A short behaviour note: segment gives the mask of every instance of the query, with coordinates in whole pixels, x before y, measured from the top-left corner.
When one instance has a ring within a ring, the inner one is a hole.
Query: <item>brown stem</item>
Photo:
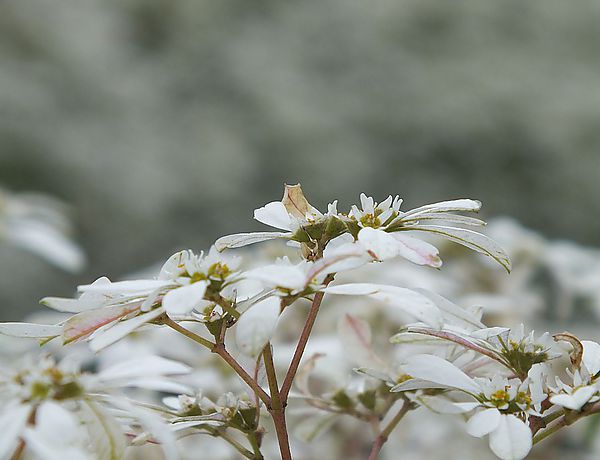
[[[383,431],[378,435],[373,444],[368,460],[376,460],[383,446],[389,437],[389,436],[403,417],[413,408],[413,404],[406,399],[399,411],[389,423]]]
[[[555,422],[542,431],[536,434],[533,438],[533,444],[536,444],[546,438],[563,428],[572,424],[584,417],[590,415],[595,414],[600,412],[600,402],[585,405],[581,411],[569,411],[565,413]]]
[[[269,396],[260,386],[241,366],[226,350],[224,344],[216,344],[211,350],[213,353],[217,354],[228,363],[231,368],[242,378],[259,397],[268,408],[271,404],[271,399]]]
[[[317,292],[314,297],[311,307],[301,334],[291,362],[283,382],[280,394],[282,403],[285,406],[287,402],[288,395],[290,391],[294,378],[296,374],[310,335],[318,314],[319,309],[324,296],[324,292]],[[323,283],[326,287],[333,279],[333,275],[329,274]]]
[[[281,460],[292,460],[292,459],[287,430],[285,414],[285,409],[283,408],[279,410],[270,409],[269,412],[273,420],[279,444],[280,451],[281,455]]]
[[[241,377],[268,407],[270,406],[271,401],[269,396],[260,386],[226,350],[223,343],[216,344],[206,339],[183,327],[181,325],[167,317],[163,321],[163,323],[185,336],[204,346],[214,353],[220,356],[223,360],[227,362],[232,369]]]
[[[272,346],[268,342],[263,351],[264,362],[271,395],[271,406],[267,408],[273,419],[275,426],[280,452],[282,460],[291,460],[291,454],[285,416],[285,406],[282,402],[280,396],[275,368],[272,353]]]

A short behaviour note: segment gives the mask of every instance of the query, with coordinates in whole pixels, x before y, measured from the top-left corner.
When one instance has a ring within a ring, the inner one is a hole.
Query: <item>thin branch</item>
[[[407,400],[405,400],[402,405],[399,411],[383,430],[377,437],[372,445],[372,449],[368,458],[368,460],[376,460],[383,446],[391,433],[404,416],[413,408],[413,404]]]
[[[533,438],[533,444],[536,444],[546,438],[555,433],[564,427],[568,426],[589,415],[595,414],[600,412],[600,402],[588,404],[580,411],[569,411],[565,412],[559,411],[554,414],[549,414],[552,416],[556,414],[562,415],[558,417],[556,422],[537,434]],[[564,416],[560,413],[564,413]]]
[[[275,368],[272,353],[272,348],[270,342],[266,344],[263,353],[263,358],[271,395],[271,406],[267,408],[273,419],[275,425],[278,442],[282,460],[291,460],[291,453],[285,417],[285,407],[282,403],[280,396]]]
[[[242,367],[226,350],[224,344],[216,344],[183,327],[179,324],[167,317],[163,321],[163,323],[185,336],[209,349],[212,352],[218,355],[229,364],[229,365],[250,387],[269,408],[271,402],[269,396],[260,386]]]
[[[315,295],[312,303],[303,329],[291,362],[283,382],[280,394],[283,406],[287,405],[287,399],[301,360],[313,327],[317,317],[320,306],[324,296],[324,292],[317,292]],[[333,275],[329,274],[325,279],[324,284],[326,287],[333,279]]]
[[[164,324],[190,339],[211,350],[212,350],[215,344],[209,340],[204,338],[197,334],[185,328],[167,316],[162,320],[163,324]]]

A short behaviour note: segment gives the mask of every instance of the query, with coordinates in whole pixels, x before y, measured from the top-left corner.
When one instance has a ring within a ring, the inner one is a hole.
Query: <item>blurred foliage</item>
[[[406,198],[408,207],[448,197],[472,196],[483,200],[487,215],[509,214],[547,235],[600,244],[599,200],[600,148],[600,58],[598,54],[600,3],[590,0],[571,2],[502,0],[497,2],[413,0],[310,0],[299,2],[228,0],[4,0],[0,8],[0,182],[11,189],[44,191],[70,202],[91,267],[79,280],[55,273],[33,257],[2,248],[0,259],[0,301],[5,309],[31,309],[39,296],[69,294],[74,283],[107,273],[117,277],[160,259],[175,248],[208,246],[219,234],[261,228],[250,221],[252,208],[279,197],[282,182],[302,182],[310,200],[320,206],[338,196],[344,209],[362,190],[378,196],[393,191]]]

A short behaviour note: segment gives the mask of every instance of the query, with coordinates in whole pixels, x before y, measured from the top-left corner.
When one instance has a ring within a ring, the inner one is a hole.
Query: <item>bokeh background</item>
[[[10,189],[43,191],[70,203],[76,238],[88,255],[89,266],[77,276],[60,272],[35,256],[5,245],[0,248],[0,317],[16,320],[35,308],[43,295],[71,295],[75,285],[107,273],[116,279],[167,257],[174,249],[205,247],[222,234],[262,227],[251,220],[252,208],[280,197],[282,182],[301,182],[310,201],[319,207],[338,197],[344,210],[362,190],[382,199],[390,193],[403,195],[407,207],[447,198],[472,197],[483,200],[485,218],[506,214],[551,238],[565,238],[587,245],[600,245],[600,53],[600,3],[593,1],[544,1],[318,0],[297,2],[230,0],[4,0],[0,5],[0,184]]]

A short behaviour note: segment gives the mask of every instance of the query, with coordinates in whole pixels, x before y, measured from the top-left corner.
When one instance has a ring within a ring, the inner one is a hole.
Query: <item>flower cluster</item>
[[[91,374],[80,371],[70,356],[58,363],[48,356],[0,377],[0,398],[4,402],[0,423],[7,433],[0,445],[0,456],[21,457],[24,452],[44,460],[56,458],[57,452],[67,452],[74,458],[122,458],[127,445],[159,444],[167,458],[178,458],[179,441],[198,433],[223,441],[241,457],[258,460],[276,443],[282,460],[292,459],[286,413],[289,404],[298,437],[309,441],[327,429],[337,430],[346,416],[369,425],[373,440],[369,459],[375,459],[405,415],[420,408],[467,418],[465,433],[477,438],[488,436],[490,450],[503,460],[524,459],[534,445],[565,426],[600,411],[600,345],[568,333],[537,336],[521,327],[486,327],[482,308],[459,306],[444,297],[409,281],[401,287],[394,272],[376,279],[366,277],[373,266],[388,267],[401,261],[413,271],[442,267],[440,252],[429,238],[436,236],[484,255],[510,272],[511,264],[504,250],[492,239],[473,229],[486,223],[462,213],[478,212],[481,202],[468,199],[445,201],[401,211],[402,199],[391,196],[379,203],[365,195],[344,214],[333,201],[324,214],[309,203],[299,185],[285,187],[283,198],[255,210],[254,218],[281,231],[236,234],[219,238],[207,253],[184,250],[172,255],[152,277],[112,282],[106,276],[79,287],[77,298],[45,297],[41,302],[58,313],[54,323],[0,323],[0,333],[13,337],[34,338],[50,348],[57,337],[65,345],[85,341],[93,352],[122,347],[135,353],[135,343],[148,341],[149,349],[192,362],[194,367],[144,353]],[[288,248],[276,257],[240,257],[227,250],[269,240],[286,240]],[[196,348],[190,353],[158,331],[178,333],[220,361],[198,365]],[[337,340],[309,340],[320,316],[337,321]],[[155,400],[143,403],[131,398],[149,391]],[[225,387],[233,375],[240,379],[237,388]],[[185,384],[168,377],[185,374]],[[310,304],[307,315],[301,307]]]

